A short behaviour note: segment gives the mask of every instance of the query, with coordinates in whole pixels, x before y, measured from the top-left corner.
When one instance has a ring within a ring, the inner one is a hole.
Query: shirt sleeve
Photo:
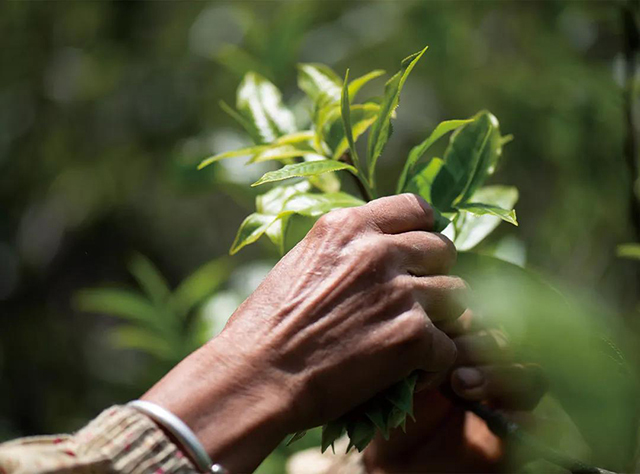
[[[151,474],[194,473],[198,472],[190,460],[150,418],[131,407],[123,406],[115,406],[106,410],[74,435],[48,436],[25,438],[0,444],[0,474],[70,473]]]

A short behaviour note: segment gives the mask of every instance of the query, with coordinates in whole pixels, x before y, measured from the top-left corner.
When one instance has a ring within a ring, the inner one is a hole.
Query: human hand
[[[335,211],[321,218],[307,236],[279,262],[256,291],[238,309],[220,335],[184,361],[145,396],[174,412],[191,426],[215,459],[233,470],[247,471],[253,468],[285,434],[321,424],[339,416],[417,369],[432,373],[446,371],[456,358],[456,346],[436,325],[456,318],[463,312],[458,298],[467,288],[460,278],[445,276],[456,259],[453,244],[441,234],[432,233],[433,212],[427,203],[417,196],[405,194],[376,200],[360,207]],[[255,438],[263,439],[261,447],[255,446]]]
[[[521,361],[503,333],[480,323],[471,312],[467,312],[455,322],[440,325],[453,339],[458,350],[457,360],[444,385],[440,389],[430,386],[416,394],[414,402],[416,422],[408,424],[406,433],[395,431],[389,441],[377,438],[365,452],[365,460],[369,473],[380,474],[391,472],[496,472],[504,469],[507,460],[505,443],[490,431],[483,420],[451,401],[456,397],[468,401],[482,402],[504,413],[507,417],[526,424],[532,422],[534,417],[528,412],[535,407],[546,390],[546,382],[539,366]]]

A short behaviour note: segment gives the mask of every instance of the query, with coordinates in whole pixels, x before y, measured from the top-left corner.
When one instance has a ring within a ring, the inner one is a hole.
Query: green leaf
[[[473,121],[458,129],[451,137],[449,145],[444,156],[444,166],[434,180],[431,190],[433,204],[441,211],[446,212],[452,211],[455,204],[465,203],[469,198],[492,172],[501,153],[500,133],[497,119],[488,112],[481,112],[475,116]]]
[[[225,258],[220,258],[207,263],[196,270],[179,285],[174,292],[172,298],[173,307],[179,315],[186,316],[190,310],[216,291],[227,278],[229,273],[230,267],[229,261]]]
[[[374,424],[381,433],[386,441],[389,439],[391,425],[390,424],[390,418],[394,405],[385,399],[379,396],[376,396],[368,403],[365,409],[365,414]]]
[[[287,134],[280,137],[274,142],[277,144],[295,144],[303,142],[310,142],[314,137],[313,131],[307,130],[305,131],[296,132]]]
[[[422,197],[427,201],[431,203],[432,202],[431,193],[431,189],[433,182],[440,171],[444,163],[443,159],[437,158],[433,158],[431,161],[419,168],[404,187],[403,192],[408,192],[420,195]]]
[[[288,446],[297,441],[301,439],[307,434],[307,430],[303,430],[293,434],[289,438],[286,442],[286,446]]]
[[[348,90],[348,95],[352,101],[360,90],[364,85],[372,80],[381,76],[385,74],[385,70],[375,70],[368,73],[353,80],[349,83]]]
[[[385,398],[401,411],[402,411],[413,418],[413,400],[416,382],[418,377],[417,374],[413,374],[397,383],[385,391]]]
[[[375,172],[375,166],[388,140],[391,130],[391,119],[394,111],[398,105],[400,93],[405,82],[408,76],[419,60],[427,49],[427,46],[423,50],[403,60],[400,71],[393,76],[386,84],[383,100],[381,104],[379,116],[373,125],[369,135],[368,148],[368,159],[370,178],[370,182]]]
[[[444,135],[466,124],[470,123],[473,119],[468,119],[466,120],[455,120],[445,121],[438,124],[431,134],[421,143],[413,148],[410,152],[397,185],[397,192],[398,194],[404,191],[405,186],[407,179],[411,179],[413,169],[431,146]]]
[[[295,183],[282,185],[274,187],[265,193],[256,197],[256,209],[258,213],[276,215],[283,211],[286,201],[295,194],[302,193],[308,193],[311,189],[311,185],[307,180]]]
[[[237,157],[255,155],[263,152],[271,147],[268,145],[260,145],[256,146],[248,147],[230,151],[211,156],[203,160],[198,166],[199,170],[215,162],[225,159]]]
[[[356,169],[352,166],[345,163],[332,160],[325,160],[321,161],[316,161],[299,163],[287,165],[278,170],[268,172],[251,186],[257,186],[265,183],[278,181],[295,177],[300,177],[313,176],[332,171],[344,170],[348,170],[353,173],[357,173]]]
[[[630,243],[618,245],[617,250],[617,256],[619,257],[640,260],[640,244],[636,243]]]
[[[401,425],[404,431],[406,425],[406,421],[407,413],[402,410],[394,406],[389,417],[389,426],[392,428],[399,428]]]
[[[238,231],[229,253],[232,255],[236,253],[244,247],[258,240],[265,232],[270,225],[277,219],[277,215],[268,215],[257,213],[253,213],[246,218],[242,223]]]
[[[175,347],[176,345],[162,337],[145,329],[131,326],[123,326],[113,329],[108,336],[112,344],[117,348],[138,350],[164,361],[167,361],[173,364],[179,362],[185,354]]]
[[[151,261],[146,257],[140,254],[135,254],[129,264],[129,270],[152,301],[160,308],[164,308],[165,305],[171,292],[164,277]]]
[[[278,146],[269,147],[255,154],[248,162],[248,164],[268,161],[273,160],[285,160],[299,157],[314,150],[309,146],[304,146],[304,143],[297,143],[295,144],[286,144]]]
[[[270,143],[280,136],[295,132],[295,120],[291,111],[283,105],[281,92],[270,81],[254,72],[249,72],[245,76],[237,91],[237,108],[255,127],[260,137],[261,143]]]
[[[349,70],[347,68],[343,84],[341,102],[341,116],[346,140],[348,144],[353,162],[358,170],[360,167],[359,163],[360,163],[354,141],[351,120],[350,103],[348,85]]]
[[[74,304],[79,310],[88,312],[103,313],[134,322],[141,323],[147,325],[156,325],[158,318],[158,314],[156,308],[146,299],[137,293],[127,290],[103,288],[97,288],[95,289],[87,289],[77,292],[74,297]]]
[[[295,194],[287,200],[282,211],[291,211],[304,216],[312,217],[316,217],[327,213],[334,209],[360,206],[365,204],[365,202],[349,194],[340,192],[334,193],[325,193],[319,194],[305,193]]]
[[[339,438],[340,438],[345,431],[346,427],[344,422],[340,419],[329,422],[322,427],[322,432],[321,451],[324,453],[329,446],[333,446],[333,443]]]
[[[374,437],[376,428],[372,421],[365,417],[357,417],[353,420],[350,420],[347,424],[347,431],[350,441],[350,446],[354,445],[359,452],[363,451],[373,438]]]
[[[494,205],[479,203],[466,203],[458,206],[458,209],[466,211],[478,216],[487,215],[493,215],[518,227],[515,210],[511,209],[505,209]]]
[[[220,100],[220,106],[224,112],[225,112],[240,124],[250,136],[254,142],[257,144],[261,143],[261,138],[259,133],[257,129],[252,122],[243,116],[225,102]]]
[[[360,136],[375,122],[380,107],[376,104],[369,103],[367,104],[362,104],[352,105],[350,108],[350,118],[352,126],[352,138],[355,143]],[[333,159],[339,159],[349,148],[349,143],[346,134],[344,134],[344,124],[340,141],[335,147],[333,153]]]
[[[453,240],[457,248],[462,251],[469,250],[474,247],[487,237],[503,220],[499,217],[489,214],[478,216],[465,212],[461,212],[456,219],[457,232],[454,236]],[[479,188],[470,199],[473,201],[487,203],[505,209],[513,209],[518,200],[518,192],[515,187],[496,185]]]
[[[314,103],[321,102],[337,102],[340,97],[341,81],[338,75],[330,68],[324,64],[312,63],[304,63],[298,65],[298,87],[302,90],[311,98]]]

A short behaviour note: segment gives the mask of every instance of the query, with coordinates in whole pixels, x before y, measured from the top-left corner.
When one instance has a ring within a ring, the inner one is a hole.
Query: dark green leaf
[[[433,158],[430,162],[418,168],[404,188],[402,192],[408,192],[420,195],[422,197],[428,202],[432,202],[431,191],[432,183],[442,167],[444,163],[442,159],[438,158]]]
[[[335,441],[342,436],[345,431],[346,427],[344,422],[340,419],[329,422],[322,427],[322,432],[321,451],[324,453],[329,446],[332,446]]]
[[[377,159],[381,154],[389,138],[392,115],[398,105],[400,93],[407,78],[417,62],[422,56],[427,48],[425,47],[422,51],[407,58],[402,62],[401,70],[386,83],[384,95],[380,108],[380,113],[369,134],[368,149],[368,160],[370,177],[374,175]]]
[[[386,399],[399,409],[413,418],[413,401],[415,386],[417,379],[417,374],[413,374],[397,383],[385,391],[385,395]]]
[[[407,179],[411,179],[414,168],[430,147],[444,135],[472,121],[472,119],[467,120],[453,120],[441,122],[423,142],[413,148],[410,152],[397,185],[397,193],[403,192]]]
[[[496,163],[501,153],[500,134],[497,119],[488,112],[482,112],[475,116],[473,121],[458,129],[452,136],[444,157],[444,166],[434,181],[431,190],[432,203],[440,210],[446,212],[453,211],[453,205],[466,202],[484,181],[488,175],[492,173]]]
[[[374,424],[386,440],[389,440],[390,428],[390,418],[394,405],[382,397],[376,396],[368,403],[365,409],[365,414]]]
[[[366,448],[375,435],[375,426],[372,421],[365,417],[359,416],[347,423],[347,431],[350,441],[350,445],[353,445],[360,452]]]
[[[286,442],[286,446],[288,446],[297,441],[301,439],[306,435],[307,431],[303,430],[296,433],[290,436],[288,440]]]
[[[280,169],[266,173],[261,179],[251,185],[256,186],[266,183],[278,181],[295,177],[300,177],[313,176],[332,171],[345,170],[350,170],[353,174],[357,172],[355,168],[345,163],[332,160],[324,160],[318,161],[306,162],[287,165]]]
[[[152,301],[160,308],[164,308],[165,305],[171,292],[164,277],[151,261],[146,257],[140,254],[135,254],[129,264],[129,270]]]

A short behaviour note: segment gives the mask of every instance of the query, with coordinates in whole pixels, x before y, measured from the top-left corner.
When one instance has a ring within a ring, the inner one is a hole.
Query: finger
[[[454,364],[457,356],[457,349],[454,342],[445,334],[425,318],[427,325],[427,336],[425,340],[426,355],[423,359],[423,363],[420,369],[427,372],[435,372],[447,370]]]
[[[439,233],[415,231],[411,231],[399,234],[386,236],[400,252],[406,269],[410,274],[419,276],[443,274],[447,274],[455,263],[457,253],[454,244],[445,236]]]
[[[488,401],[504,408],[517,409],[533,409],[547,389],[547,383],[540,366],[533,364],[512,364],[514,365],[502,366],[463,367],[453,370],[451,380],[451,387],[457,395],[467,400]]]
[[[512,360],[512,354],[505,335],[500,330],[486,330],[473,334],[462,335],[454,338],[454,341],[458,350],[458,356],[456,362],[456,366],[470,366],[488,364],[494,363],[502,361]]]
[[[460,317],[454,320],[448,321],[443,321],[438,323],[438,327],[446,333],[450,337],[455,338],[467,334],[472,334],[482,330],[486,327],[478,314],[467,308]]]
[[[426,390],[434,389],[440,386],[448,377],[448,372],[440,371],[442,372],[431,372],[419,371],[418,378],[416,382],[415,391],[417,393]]]
[[[435,323],[439,323],[443,321],[451,321],[461,316],[466,308],[466,300],[468,296],[468,286],[465,281],[458,277],[450,276],[440,276],[414,277],[408,276],[413,287],[413,293],[416,300],[422,306],[430,320]]]
[[[361,207],[362,211],[366,212],[370,218],[373,225],[377,227],[382,233],[393,234],[418,230],[428,231],[432,230],[434,222],[434,216],[433,211],[429,204],[419,196],[411,194],[403,194],[399,195],[380,198],[372,201]]]

